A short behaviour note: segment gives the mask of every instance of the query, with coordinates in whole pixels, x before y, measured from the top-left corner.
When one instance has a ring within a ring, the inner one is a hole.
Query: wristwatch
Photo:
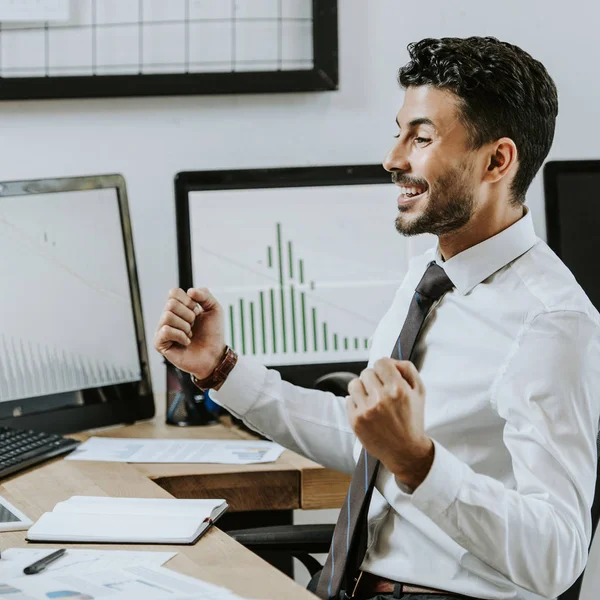
[[[220,361],[216,367],[210,375],[202,380],[198,380],[192,373],[191,377],[192,381],[200,390],[205,391],[212,389],[218,389],[226,379],[236,364],[238,359],[237,353],[230,347],[226,345],[224,352]]]

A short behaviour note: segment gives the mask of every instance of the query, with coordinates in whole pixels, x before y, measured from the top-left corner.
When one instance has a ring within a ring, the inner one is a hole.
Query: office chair
[[[329,552],[335,524],[325,525],[289,525],[229,531],[228,534],[251,551],[286,553],[298,559],[309,571],[311,578],[323,567],[311,554],[325,554]],[[330,391],[339,396],[346,396],[348,383],[357,375],[345,372],[339,372],[326,375],[315,382],[315,388]],[[600,517],[600,430],[597,440],[598,457],[597,474],[594,499],[591,511],[592,523],[592,542]],[[559,596],[557,600],[578,600],[584,576],[585,570],[569,589]]]

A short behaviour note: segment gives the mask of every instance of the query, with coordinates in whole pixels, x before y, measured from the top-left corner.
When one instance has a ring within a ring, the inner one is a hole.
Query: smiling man
[[[207,289],[172,290],[155,336],[155,346],[168,360],[189,373],[200,388],[219,390],[212,396],[256,430],[328,467],[355,473],[342,508],[327,561],[313,587],[320,598],[404,598],[408,600],[443,600],[457,598],[534,600],[555,598],[573,583],[585,567],[591,535],[591,511],[596,473],[596,440],[600,409],[600,316],[568,270],[534,232],[531,216],[524,205],[526,191],[551,148],[558,108],[556,88],[542,64],[516,46],[488,37],[428,39],[409,45],[410,62],[400,70],[399,81],[407,93],[397,117],[397,137],[383,164],[399,188],[396,228],[402,235],[437,234],[438,245],[412,262],[390,308],[373,335],[368,368],[350,384],[348,398],[292,386],[254,360],[238,356],[225,345],[223,308]]]

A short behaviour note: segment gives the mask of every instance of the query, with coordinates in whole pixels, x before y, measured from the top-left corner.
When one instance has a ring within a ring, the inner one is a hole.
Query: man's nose
[[[410,164],[407,157],[406,151],[402,144],[398,143],[391,148],[385,157],[383,162],[383,166],[388,172],[405,171],[410,171]]]

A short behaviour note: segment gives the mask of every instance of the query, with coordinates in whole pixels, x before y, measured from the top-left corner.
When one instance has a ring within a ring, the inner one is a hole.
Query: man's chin
[[[396,218],[395,223],[396,230],[401,234],[408,237],[411,236],[418,235],[424,232],[420,223],[420,214],[408,214],[405,212],[400,212]]]

